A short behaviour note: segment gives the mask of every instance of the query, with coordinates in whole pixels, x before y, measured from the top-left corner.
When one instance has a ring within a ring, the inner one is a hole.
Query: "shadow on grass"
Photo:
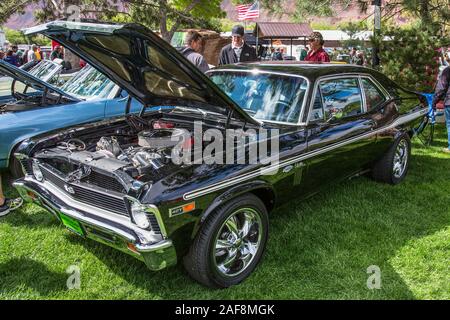
[[[59,291],[68,290],[65,286],[68,276],[66,273],[60,273],[49,270],[45,264],[33,260],[25,257],[14,258],[0,264],[0,293],[9,293],[19,291],[26,292],[30,289],[35,293],[44,296]]]
[[[413,293],[390,262],[407,242],[433,234],[448,225],[450,220],[449,203],[450,160],[445,158],[433,156],[433,150],[419,147],[412,159],[408,176],[402,184],[393,186],[376,183],[366,178],[359,178],[334,185],[308,200],[294,200],[272,212],[270,218],[270,238],[264,259],[255,272],[241,285],[224,290],[213,290],[202,287],[188,277],[181,264],[169,269],[158,272],[150,272],[142,262],[106,246],[71,235],[65,236],[69,243],[81,244],[107,266],[109,270],[127,281],[131,286],[141,289],[148,295],[144,298],[177,299],[383,299],[414,299]],[[14,259],[0,266],[0,290],[17,291],[22,284],[44,294],[63,289],[67,276],[49,271],[46,266],[27,259]],[[366,285],[368,276],[367,268],[372,265],[380,266],[382,285],[380,290],[368,290]],[[33,226],[45,215],[46,223],[53,224],[51,215],[39,213],[26,217],[31,220],[24,223],[19,216],[9,218],[8,223]],[[33,283],[35,276],[45,278],[44,282],[38,280],[39,286]],[[412,260],[403,263],[415,264]],[[441,138],[436,146],[441,144]]]
[[[79,242],[100,259],[114,272],[134,286],[145,289],[149,294],[165,299],[206,299],[240,298],[255,299],[263,298],[286,299],[337,299],[341,298],[358,299],[413,299],[414,295],[391,265],[389,260],[409,241],[437,232],[449,223],[448,196],[449,178],[442,174],[450,172],[449,160],[434,157],[415,155],[412,160],[409,174],[402,184],[395,186],[376,183],[366,178],[355,179],[332,186],[308,200],[295,200],[271,213],[271,226],[269,243],[263,262],[252,276],[241,285],[225,290],[212,290],[204,288],[189,279],[181,264],[171,269],[155,272],[148,271],[143,263],[114,250],[90,241],[84,241],[74,237],[68,237],[72,241]],[[369,276],[366,269],[372,265],[380,266],[382,276],[382,289],[369,291],[366,284]]]

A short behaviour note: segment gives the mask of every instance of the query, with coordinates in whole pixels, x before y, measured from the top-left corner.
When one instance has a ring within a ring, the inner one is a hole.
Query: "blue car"
[[[5,76],[0,83],[0,150],[0,170],[10,170],[14,177],[22,175],[20,164],[13,157],[14,150],[22,141],[35,135],[65,127],[123,115],[127,106],[128,93],[115,84],[104,75],[90,66],[85,67],[81,71],[58,88],[40,79],[21,69],[0,60],[0,73],[10,78],[5,85]],[[143,106],[135,100],[131,100],[130,113],[139,112]]]

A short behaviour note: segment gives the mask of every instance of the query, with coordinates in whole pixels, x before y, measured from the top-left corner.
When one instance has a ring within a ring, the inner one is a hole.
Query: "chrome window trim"
[[[363,114],[367,113],[368,111],[366,102],[366,98],[365,91],[363,87],[361,75],[360,77],[359,75],[358,80],[358,84],[360,88],[361,95],[363,107]]]
[[[317,89],[319,85],[320,81],[352,77],[359,77],[359,82],[361,93],[365,96],[364,92],[364,88],[362,87],[361,78],[367,78],[372,81],[375,85],[383,94],[386,100],[385,101],[389,100],[391,97],[386,89],[371,75],[367,73],[351,72],[353,73],[346,73],[330,75],[322,76],[316,79],[311,97],[311,100],[309,104],[308,116],[306,120],[305,125],[307,125],[311,122],[315,123],[320,119],[311,121],[310,120],[311,113],[314,105],[314,101],[313,97],[316,97]],[[363,105],[367,113],[367,108],[365,99],[363,99]]]
[[[359,77],[363,74],[359,73],[344,73],[342,74],[328,75],[322,76],[316,79],[311,97],[312,98],[310,102],[309,107],[307,118],[305,124],[305,125],[309,125],[310,122],[316,123],[317,122],[321,120],[319,119],[311,121],[310,120],[310,118],[312,110],[314,104],[314,100],[313,97],[315,97],[319,83],[322,81],[337,79],[348,78],[356,78],[358,79],[358,83],[360,87],[361,93],[361,98],[363,98],[362,93],[362,89]],[[363,99],[362,103],[364,111],[365,110],[366,110],[365,104],[365,100]]]
[[[362,83],[362,79],[368,79],[379,91],[382,95],[384,99],[383,103],[384,102],[385,102],[391,98],[391,97],[385,88],[377,81],[372,76],[368,75],[361,75],[360,78],[360,83],[362,90],[364,93],[364,98],[365,96],[364,87]],[[370,111],[368,110],[367,109],[367,105],[366,107],[366,112]],[[364,99],[364,103],[366,104],[366,99]]]
[[[297,123],[284,122],[280,121],[265,120],[257,119],[252,116],[251,117],[255,120],[261,123],[273,123],[294,126],[301,126],[306,124],[302,120],[304,115],[307,99],[308,101],[308,95],[311,83],[309,79],[304,76],[295,74],[272,71],[269,71],[257,69],[248,70],[248,69],[243,70],[237,69],[210,69],[205,74],[209,74],[221,72],[249,73],[262,74],[270,74],[283,76],[288,77],[295,77],[305,79],[308,87],[305,90],[305,95],[302,104],[299,116]],[[240,108],[244,111],[246,110]]]
[[[404,115],[394,120],[392,123],[380,128],[346,140],[304,154],[288,158],[275,165],[269,165],[241,175],[237,177],[232,178],[203,187],[183,194],[183,200],[190,200],[228,187],[248,180],[295,163],[303,161],[315,156],[328,152],[359,140],[364,139],[384,131],[389,130],[398,126],[425,115],[429,112],[426,108],[412,113]]]

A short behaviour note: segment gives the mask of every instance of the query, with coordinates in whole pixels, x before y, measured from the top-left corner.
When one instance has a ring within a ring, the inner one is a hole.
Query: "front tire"
[[[408,171],[411,154],[411,142],[408,135],[404,134],[396,140],[389,150],[375,165],[372,171],[372,176],[374,180],[395,185],[401,182],[405,178]]]
[[[13,156],[10,161],[9,170],[13,179],[15,180],[20,178],[24,177],[24,173],[21,165],[19,161]]]
[[[249,276],[259,263],[265,248],[268,236],[268,215],[266,207],[260,199],[252,194],[246,194],[230,201],[216,209],[206,220],[197,235],[184,261],[185,268],[191,277],[206,286],[216,288],[225,288],[240,283]]]

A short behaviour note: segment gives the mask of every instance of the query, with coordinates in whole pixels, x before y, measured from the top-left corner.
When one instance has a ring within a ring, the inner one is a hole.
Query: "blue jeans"
[[[448,136],[448,147],[450,150],[450,105],[446,105],[444,109],[445,111],[446,124]]]

